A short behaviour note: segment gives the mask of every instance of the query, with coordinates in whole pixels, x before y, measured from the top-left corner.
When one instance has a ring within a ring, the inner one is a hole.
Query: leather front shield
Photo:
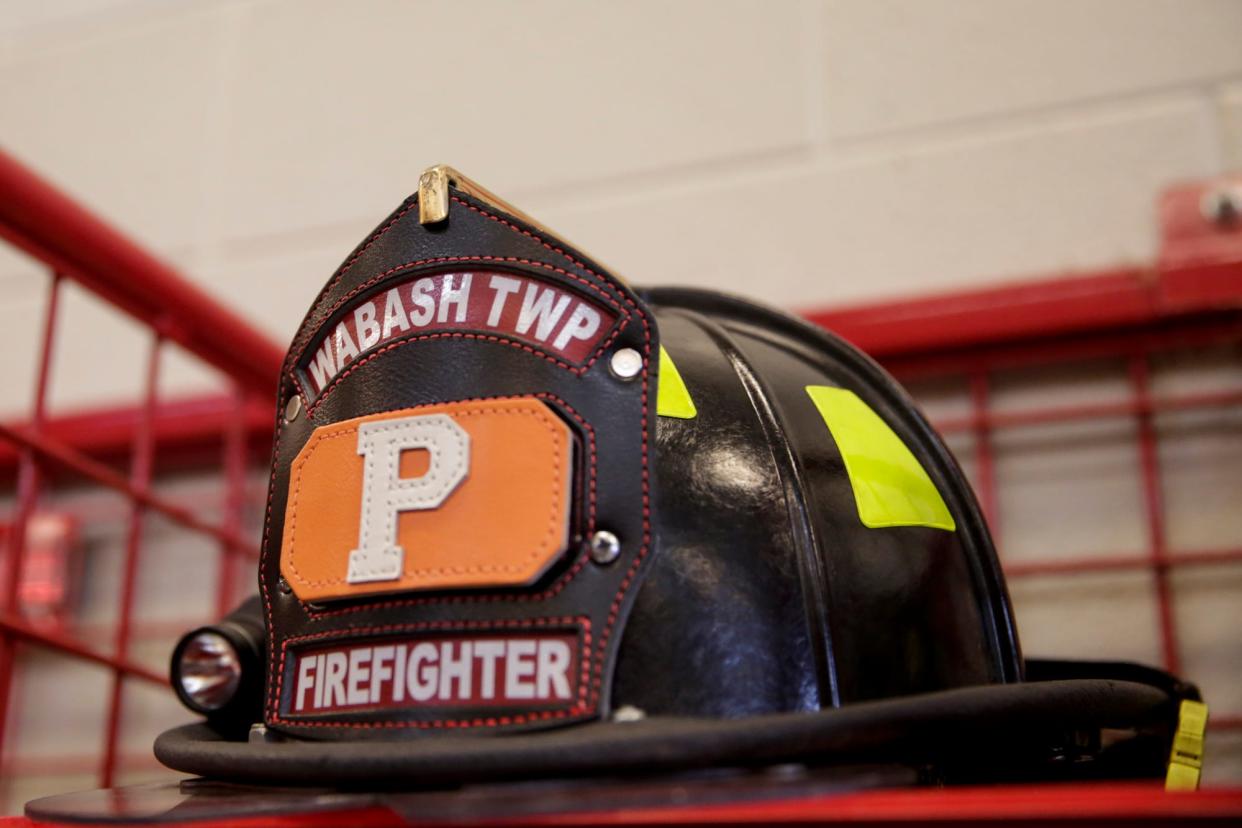
[[[651,314],[624,284],[555,238],[454,187],[447,220],[423,226],[413,196],[349,257],[315,301],[292,344],[281,379],[276,437],[259,576],[269,640],[265,722],[274,729],[309,739],[399,738],[427,730],[501,731],[527,729],[607,715],[617,643],[652,544],[651,462],[658,337]],[[642,357],[637,374],[610,370],[612,356],[625,348]],[[608,553],[615,537],[617,554],[591,555],[591,541]]]

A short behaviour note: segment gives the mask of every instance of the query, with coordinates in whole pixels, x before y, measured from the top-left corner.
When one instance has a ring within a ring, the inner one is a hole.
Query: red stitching
[[[585,565],[588,559],[584,550],[570,568],[543,592],[532,595],[486,595],[399,599],[336,610],[317,611],[310,607],[306,607],[310,622],[315,622],[334,617],[362,612],[401,607],[464,603],[520,603],[546,600],[560,593]],[[589,445],[588,454],[588,515],[586,533],[594,532],[596,507],[597,453],[594,428],[569,404],[554,394],[542,392],[532,396],[553,402],[586,430]],[[452,401],[458,403],[514,399],[515,397],[486,397]]]
[[[631,298],[622,295],[623,300],[635,311],[643,328],[645,365],[642,382],[642,470],[643,532],[642,545],[624,579],[610,609],[609,618],[594,661],[591,705],[585,713],[597,708],[602,676],[602,667],[607,643],[619,616],[620,605],[650,548],[650,537],[649,414],[649,381],[651,360],[650,327],[645,315]],[[453,195],[452,200],[479,214],[537,242],[608,285],[608,280],[560,248],[554,246],[540,237],[488,212],[466,202]],[[264,534],[264,547],[266,550],[270,529],[271,502],[276,471],[274,465],[267,506],[267,523]],[[521,722],[516,719],[503,718],[480,720],[476,726],[500,726]],[[261,577],[270,630],[271,626],[270,602],[262,569]],[[411,205],[373,238],[372,242],[410,209]],[[269,715],[276,716],[274,699],[269,699]],[[585,561],[585,554],[574,567],[573,572],[580,570]],[[277,411],[283,410],[286,395],[282,392]],[[325,289],[321,296],[341,277],[343,270]],[[279,446],[279,419],[275,447]],[[515,599],[493,597],[503,601],[510,601]],[[273,684],[269,674],[269,688]]]
[[[649,549],[650,537],[650,511],[648,457],[646,430],[648,413],[647,374],[644,374],[642,399],[644,434],[642,450],[643,508],[643,538],[642,545],[620,586],[617,594],[610,608],[608,620],[599,644],[599,665],[601,669],[597,670],[593,683],[593,701],[597,703],[602,683],[602,667],[603,657],[614,626],[619,619],[620,607]],[[648,340],[644,345],[644,355],[648,365],[650,358],[650,345]]]
[[[552,496],[550,500],[549,527],[544,536],[541,548],[527,554],[527,565],[548,554],[560,523],[565,520],[556,496],[562,491],[565,483],[561,453],[555,442],[558,434],[556,427],[564,425],[541,406],[536,411],[525,408],[516,410],[498,405],[494,405],[485,411],[476,409],[457,413],[453,417],[464,418],[480,416],[486,413],[508,416],[532,417],[537,420],[552,437],[554,445],[551,465],[553,477]],[[344,577],[326,580],[306,580],[298,570],[294,560],[296,542],[297,502],[301,495],[303,469],[320,443],[344,437],[357,438],[357,428],[326,435],[313,434],[302,450],[291,468],[291,477],[294,481],[290,501],[293,517],[288,523],[289,547],[287,561],[290,575],[287,579],[304,586],[340,585],[347,583]],[[449,574],[467,574],[523,571],[516,564],[494,565],[476,565],[465,567],[402,570],[403,577],[422,577]],[[521,397],[509,397],[492,403],[520,401]],[[410,410],[424,409],[432,406],[418,406]],[[287,517],[291,511],[288,506],[286,512]]]
[[[274,635],[274,629],[271,597],[267,586],[266,571],[270,554],[262,554],[268,550],[271,532],[272,502],[274,496],[277,474],[280,442],[283,431],[282,427],[283,413],[286,402],[286,395],[283,388],[278,396],[277,417],[273,448],[273,459],[271,475],[269,481],[269,492],[266,504],[265,521],[260,558],[259,580],[269,634]],[[272,687],[272,672],[275,660],[269,659],[267,686]],[[269,697],[266,705],[269,715],[276,708]]]
[[[590,616],[566,616],[552,617],[487,620],[483,619],[472,619],[429,621],[415,621],[396,624],[387,624],[323,631],[285,638],[284,646],[302,642],[336,637],[347,638],[362,634],[413,631],[428,629],[473,629],[550,627],[583,624],[586,628],[590,627]]]
[[[548,250],[558,254],[576,266],[591,274],[605,284],[609,284],[609,280],[594,271],[584,263],[576,259],[563,249],[555,246],[539,235],[523,229],[508,221],[453,195],[451,199],[455,202],[536,242]],[[634,306],[634,302],[623,296],[628,305]]]
[[[586,372],[596,360],[596,357],[580,368],[575,368],[541,351],[523,343],[501,336],[483,334],[456,332],[439,332],[412,336],[384,346],[354,362],[343,372],[336,377],[313,403],[307,406],[308,416],[313,416],[315,410],[328,398],[338,385],[355,371],[382,354],[415,342],[438,339],[461,339],[485,341],[517,348],[566,369],[579,376]],[[615,327],[612,333],[599,347],[606,350],[625,327],[624,323]],[[307,399],[303,393],[304,404]]]
[[[595,524],[596,502],[596,448],[594,428],[581,415],[562,399],[548,392],[535,393],[536,398],[554,401],[567,414],[573,418],[587,432],[590,449],[588,500],[588,511],[587,532],[593,532]]]
[[[618,620],[620,606],[649,550],[650,536],[650,509],[648,459],[648,390],[651,352],[650,345],[650,330],[644,314],[638,313],[639,318],[644,330],[644,365],[642,391],[643,425],[642,459],[643,493],[643,539],[641,547],[621,584],[610,610],[609,618],[599,645],[598,668],[595,673],[593,703],[598,703],[599,687],[602,682],[602,664],[605,650],[613,628]],[[456,196],[452,196],[452,200],[480,214],[540,243],[547,249],[557,253],[597,278],[607,282],[601,276],[563,250],[552,245],[542,238],[480,208],[474,206]],[[626,297],[626,302],[637,309],[632,300]]]
[[[408,262],[394,266],[374,276],[353,288],[343,296],[325,312],[324,319],[330,318],[342,307],[361,293],[390,276],[407,269],[430,264],[441,264],[461,262],[495,262],[512,263],[537,266],[556,272],[583,285],[603,299],[618,312],[624,314],[624,310],[613,295],[599,286],[572,272],[542,262],[516,257],[477,256],[454,256],[436,257]],[[313,335],[314,331],[308,331],[298,336],[302,346]],[[300,361],[305,353],[300,351],[296,361]]]
[[[395,216],[383,226],[374,230],[365,243],[339,268],[332,278],[319,293],[312,304],[312,309],[319,304],[322,300],[352,267],[361,256],[368,250],[398,222],[417,206],[417,200],[412,198],[410,202]],[[289,366],[290,360],[298,344],[299,336],[294,342],[286,359],[285,366]]]
[[[393,728],[480,727],[496,726],[500,724],[519,724],[528,721],[575,716],[588,712],[586,696],[589,688],[591,624],[588,616],[564,616],[559,618],[507,619],[492,621],[459,621],[413,622],[406,624],[384,625],[321,632],[288,638],[283,641],[275,691],[275,704],[272,721],[295,727],[341,727],[357,729]],[[580,647],[580,665],[588,665],[580,674],[578,696],[574,705],[564,709],[490,718],[405,721],[354,722],[348,721],[301,721],[280,716],[279,701],[282,695],[284,668],[290,645],[301,642],[331,638],[342,638],[437,629],[463,630],[468,629],[494,629],[498,628],[537,629],[566,625],[576,626],[582,640]]]
[[[296,721],[281,717],[277,714],[273,714],[272,721],[290,728],[319,727],[365,729],[388,729],[411,728],[417,729],[454,728],[499,727],[524,724],[529,722],[585,716],[591,712],[591,708],[572,707],[567,709],[481,719],[459,720],[403,721],[345,722],[307,721]]]
[[[359,368],[381,355],[385,353],[415,342],[438,339],[466,339],[492,342],[517,348],[577,373],[581,372],[551,356],[523,343],[502,336],[459,332],[440,332],[436,333],[415,335],[384,346],[353,363],[333,380],[313,404],[310,410],[318,408],[336,388],[338,384]]]
[[[580,376],[595,364],[629,322],[630,314],[609,294],[591,282],[571,272],[546,263],[514,257],[464,256],[460,257],[443,257],[414,261],[395,266],[353,289],[330,309],[324,318],[329,318],[350,300],[378,282],[402,270],[428,264],[474,261],[486,261],[516,263],[547,269],[579,282],[599,296],[620,315],[610,335],[593,350],[588,360],[580,366],[562,360],[543,350],[509,337],[498,335],[444,332],[411,336],[385,346],[352,363],[349,370],[336,376],[313,404],[304,388],[296,369],[305,356],[305,348],[314,334],[307,334],[304,341],[291,347],[291,353],[297,350],[297,357],[286,365],[309,412],[326,398],[331,390],[354,369],[386,350],[407,342],[440,337],[464,337],[496,342],[518,347]]]

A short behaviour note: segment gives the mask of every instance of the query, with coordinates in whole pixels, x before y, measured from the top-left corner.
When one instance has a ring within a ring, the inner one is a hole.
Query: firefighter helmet
[[[177,728],[157,741],[157,755],[172,768],[218,777],[277,782],[375,784],[777,763],[891,762],[936,771],[941,778],[1043,773],[1066,757],[1099,759],[1102,727],[1156,731],[1144,750],[1129,750],[1124,772],[1159,772],[1177,698],[1194,690],[1139,670],[1096,666],[1086,677],[1026,682],[1006,586],[974,496],[949,452],[902,389],[872,361],[842,340],[789,315],[702,289],[634,289],[527,217],[447,167],[429,169],[418,190],[348,257],[313,303],[290,348],[280,381],[273,463],[259,573],[261,600],[248,612],[264,643],[260,736],[246,740],[232,724],[251,725],[247,704],[201,709],[209,724]],[[1041,679],[1059,679],[1058,667],[1038,666]]]

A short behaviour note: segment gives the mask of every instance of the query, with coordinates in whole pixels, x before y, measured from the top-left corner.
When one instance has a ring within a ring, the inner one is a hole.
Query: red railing
[[[0,440],[7,443],[17,467],[15,505],[7,526],[0,606],[0,752],[4,751],[19,643],[31,643],[109,668],[112,678],[98,763],[100,784],[110,786],[116,773],[124,692],[127,679],[166,684],[166,676],[130,658],[136,580],[141,557],[144,516],[152,511],[218,542],[221,554],[218,607],[224,609],[234,597],[234,558],[254,554],[254,540],[240,536],[239,518],[250,431],[258,426],[257,410],[269,407],[283,352],[176,272],[0,152],[0,236],[49,268],[49,290],[36,361],[36,382],[30,416],[23,424],[0,426]],[[72,635],[36,625],[23,618],[17,603],[29,522],[49,476],[68,474],[121,494],[130,502],[116,625],[110,650],[91,646]],[[133,411],[102,418],[102,428],[93,414],[59,420],[48,418],[47,402],[63,282],[68,278],[151,329],[142,405]],[[191,404],[178,407],[198,412],[193,429],[199,443],[205,431],[218,430],[228,495],[224,520],[213,524],[193,510],[160,497],[152,491],[155,450],[169,426],[185,428],[159,406],[159,369],[161,352],[171,341],[228,376],[236,387],[227,404]],[[99,457],[129,444],[129,475],[120,474]],[[12,757],[0,753],[0,778]]]
[[[135,615],[135,579],[142,565],[144,515],[157,514],[212,541],[220,551],[215,607],[222,613],[237,596],[243,566],[254,556],[254,539],[242,530],[246,470],[266,462],[281,349],[188,281],[7,157],[0,153],[0,235],[47,267],[49,282],[31,411],[25,422],[0,426],[0,468],[16,472],[12,509],[5,534],[0,597],[0,778],[15,765],[5,735],[19,645],[33,644],[110,669],[112,676],[97,767],[100,784],[111,784],[124,758],[119,751],[125,683],[132,680],[161,684],[166,677],[132,658],[131,642],[148,626]],[[868,350],[904,381],[960,377],[972,404],[969,416],[939,420],[941,431],[972,436],[974,477],[985,512],[995,528],[1001,525],[993,443],[998,431],[1036,424],[1129,417],[1135,422],[1148,547],[1086,558],[1007,565],[1010,578],[1142,568],[1154,573],[1163,663],[1176,671],[1182,660],[1168,571],[1175,567],[1242,562],[1242,549],[1170,549],[1167,537],[1154,416],[1170,410],[1234,407],[1242,403],[1242,389],[1159,398],[1149,390],[1152,354],[1211,345],[1242,343],[1242,229],[1226,220],[1214,221],[1198,212],[1204,185],[1172,189],[1161,206],[1165,246],[1154,265],[904,302],[806,314]],[[92,643],[84,625],[70,632],[37,625],[22,615],[17,599],[26,548],[26,527],[50,484],[66,476],[118,493],[129,505],[116,619],[107,648]],[[49,416],[47,399],[63,282],[68,278],[148,327],[150,342],[141,405]],[[1024,368],[1104,358],[1125,361],[1131,394],[1126,401],[996,411],[991,400],[995,376]],[[160,401],[160,353],[171,344],[185,349],[230,378],[234,388],[228,395]],[[152,486],[157,470],[212,467],[223,470],[223,518],[207,520],[198,506],[159,495]],[[1238,727],[1242,719],[1232,710],[1213,718],[1213,727]],[[75,764],[34,760],[28,768]],[[115,470],[117,461],[127,458],[128,475]]]

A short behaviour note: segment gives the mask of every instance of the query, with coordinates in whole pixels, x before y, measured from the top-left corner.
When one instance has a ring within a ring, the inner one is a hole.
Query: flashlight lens
[[[232,644],[222,635],[209,631],[203,631],[193,636],[183,648],[178,663],[178,681],[187,698],[193,702],[203,712],[212,712],[221,708],[231,700],[237,691],[241,678],[241,667],[238,655]]]

